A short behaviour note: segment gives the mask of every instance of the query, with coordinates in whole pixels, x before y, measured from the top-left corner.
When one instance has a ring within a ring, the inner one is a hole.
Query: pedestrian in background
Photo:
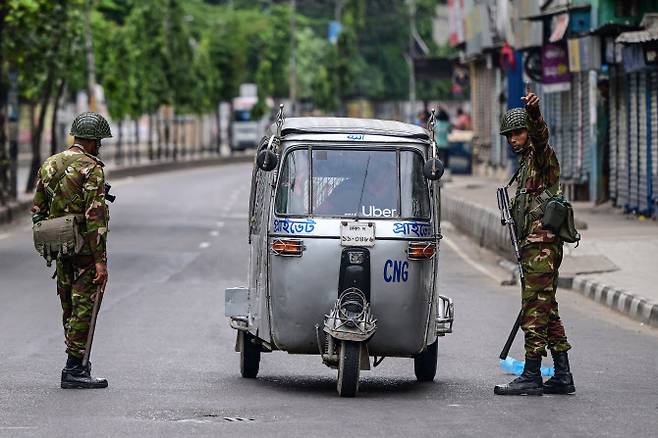
[[[512,203],[512,212],[521,249],[521,263],[525,277],[522,293],[521,327],[525,335],[525,366],[522,375],[508,384],[495,386],[494,393],[500,395],[517,395],[570,394],[576,392],[570,368],[567,351],[571,348],[558,312],[556,297],[558,271],[563,255],[563,244],[558,235],[543,227],[541,215],[551,194],[556,196],[560,190],[560,167],[555,151],[548,143],[549,131],[540,111],[539,98],[529,90],[523,98],[526,108],[513,108],[506,113],[501,122],[500,134],[505,136],[512,149],[520,157],[520,167],[512,179],[518,182],[516,195]],[[543,384],[540,368],[542,357],[547,355],[547,348],[551,350],[556,374]]]
[[[457,118],[455,124],[455,128],[461,130],[471,130],[471,119],[470,115],[465,112],[462,108],[458,108],[457,113]]]
[[[443,163],[446,170],[449,170],[449,145],[448,136],[451,130],[450,117],[443,107],[439,106],[436,119],[435,128],[435,140],[439,157]]]
[[[85,242],[80,250],[70,255],[57,255],[56,266],[57,288],[63,312],[63,322],[68,359],[61,375],[61,388],[103,388],[108,386],[107,379],[91,378],[91,364],[83,365],[95,300],[100,300],[100,295],[107,279],[107,259],[106,244],[109,216],[105,198],[105,185],[103,164],[97,156],[101,145],[101,140],[112,136],[109,125],[101,115],[94,113],[83,113],[74,120],[70,133],[74,138],[74,144],[66,150],[47,159],[39,170],[32,210],[34,223],[74,214],[80,221],[81,241]]]

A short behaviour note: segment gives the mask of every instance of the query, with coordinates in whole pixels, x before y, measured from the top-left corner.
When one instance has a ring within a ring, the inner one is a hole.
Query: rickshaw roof
[[[336,117],[295,117],[286,119],[282,127],[281,135],[284,139],[287,135],[298,134],[356,134],[379,135],[391,137],[413,138],[423,141],[429,141],[429,132],[422,127],[397,121],[389,120],[358,118]],[[276,124],[270,125],[270,132],[276,132]]]

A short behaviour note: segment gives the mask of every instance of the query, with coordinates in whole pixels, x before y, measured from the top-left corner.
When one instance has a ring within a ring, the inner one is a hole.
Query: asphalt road
[[[434,383],[416,383],[410,359],[386,359],[379,368],[364,372],[358,398],[338,399],[335,389],[336,372],[324,366],[318,356],[295,356],[279,352],[263,355],[259,379],[247,380],[239,377],[238,354],[233,351],[235,336],[223,315],[223,288],[246,283],[248,257],[246,218],[250,166],[242,164],[171,173],[114,182],[117,201],[111,210],[110,279],[98,325],[94,355],[94,374],[109,378],[109,389],[89,391],[59,389],[59,374],[65,360],[59,303],[50,274],[32,248],[28,221],[0,234],[0,437],[172,436],[443,436],[610,436],[643,437],[656,436],[658,425],[658,332],[626,319],[570,291],[559,292],[561,312],[574,347],[571,358],[578,393],[572,396],[500,397],[493,394],[493,385],[511,379],[499,370],[497,356],[519,307],[518,291],[513,287],[502,287],[468,263],[453,247],[472,259],[480,257],[470,244],[447,232],[454,244],[441,246],[442,291],[456,301],[455,333],[440,341],[438,377]],[[523,354],[518,339],[512,352],[517,358]]]

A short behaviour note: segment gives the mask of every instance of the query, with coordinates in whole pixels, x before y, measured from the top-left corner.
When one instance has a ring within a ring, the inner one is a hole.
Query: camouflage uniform
[[[536,357],[546,356],[546,345],[555,352],[567,352],[570,348],[558,311],[558,304],[555,300],[559,267],[562,260],[562,242],[554,233],[542,227],[541,216],[533,218],[530,212],[537,207],[536,197],[547,188],[553,195],[559,191],[560,166],[555,152],[548,143],[549,133],[545,122],[540,115],[536,120],[528,116],[527,123],[530,144],[521,160],[517,192],[512,206],[521,247],[522,262],[525,278],[522,295],[522,317],[521,326],[525,334],[525,349],[527,357]]]
[[[85,217],[83,232],[86,238],[86,243],[78,255],[69,257],[59,257],[56,264],[57,292],[61,301],[68,356],[83,358],[93,307],[93,295],[99,287],[91,282],[96,275],[95,263],[107,263],[106,244],[109,216],[105,200],[103,163],[94,156],[83,152],[81,147],[74,145],[69,149],[47,159],[39,170],[36,190],[34,195],[32,211],[35,220],[59,217],[71,214],[78,214]],[[65,175],[56,187],[53,200],[47,195],[46,190],[57,170],[57,161],[68,163]],[[95,242],[95,246],[88,243]]]

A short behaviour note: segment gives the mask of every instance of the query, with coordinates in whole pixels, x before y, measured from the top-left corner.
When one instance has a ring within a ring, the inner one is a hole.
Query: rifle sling
[[[57,166],[57,172],[53,176],[49,183],[45,188],[45,192],[49,195],[49,200],[48,204],[50,204],[54,198],[56,193],[59,185],[65,176],[67,168],[83,156],[85,154],[77,154],[71,157],[64,158],[61,154],[55,158]]]

